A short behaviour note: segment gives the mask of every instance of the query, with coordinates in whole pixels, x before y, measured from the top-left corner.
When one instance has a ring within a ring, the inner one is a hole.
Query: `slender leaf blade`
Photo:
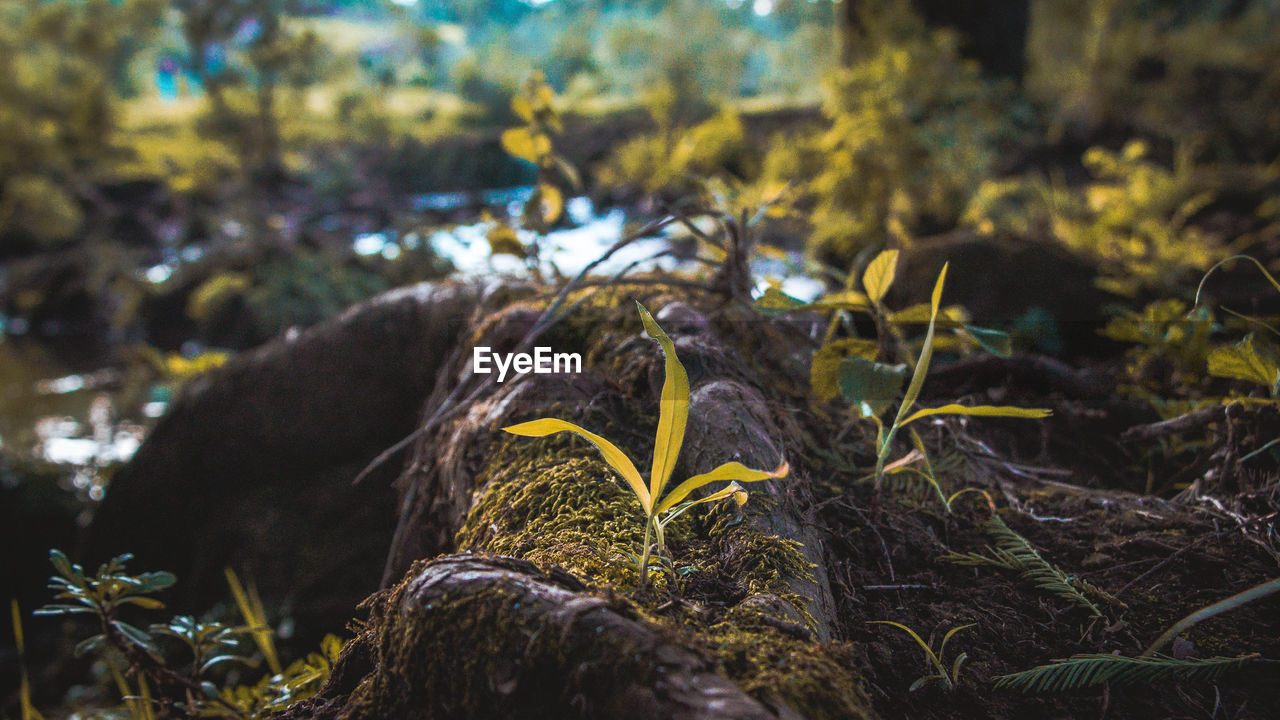
[[[900,406],[894,425],[898,426],[918,397],[927,374],[933,350],[933,340],[935,332],[935,325],[949,263],[945,263],[936,281],[931,300],[931,316],[923,347],[908,388]]]
[[[650,512],[652,503],[650,494],[634,464],[622,451],[606,439],[572,423],[556,419],[545,418],[503,428],[504,431],[514,435],[528,437],[542,437],[562,432],[573,432],[594,445],[601,453],[605,461],[620,474],[639,499],[646,514]]]
[[[657,512],[662,513],[677,505],[694,490],[713,482],[721,481],[754,482],[772,478],[785,477],[789,472],[789,464],[784,462],[772,471],[753,470],[738,462],[731,462],[722,465],[708,472],[691,477],[680,484],[667,495],[658,506]]]
[[[647,334],[660,345],[665,359],[665,377],[661,395],[659,419],[650,478],[649,497],[655,500],[660,497],[675,467],[683,441],[687,423],[690,400],[689,382],[685,369],[678,359],[673,341],[658,325],[646,308],[637,301],[637,307]]]
[[[958,415],[992,417],[1004,417],[1034,419],[1045,418],[1052,414],[1052,410],[1041,408],[1027,408],[1008,406],[970,406],[955,404],[948,404],[943,406],[932,408],[926,408],[916,411],[901,422],[899,426],[904,426],[918,419],[936,415]]]

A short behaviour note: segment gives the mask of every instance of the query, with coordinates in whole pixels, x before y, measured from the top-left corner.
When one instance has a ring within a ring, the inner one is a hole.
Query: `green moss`
[[[874,717],[870,702],[852,666],[855,660],[849,647],[841,644],[817,644],[788,636],[773,628],[757,624],[730,621],[720,623],[709,628],[705,637],[723,674],[732,679],[746,692],[769,705],[784,703],[809,720],[829,720]]]
[[[491,706],[496,696],[489,684],[507,671],[499,666],[524,656],[526,649],[518,640],[524,632],[493,632],[493,627],[520,628],[529,623],[529,615],[518,611],[518,595],[504,586],[496,586],[399,613],[406,587],[417,572],[411,571],[404,582],[390,594],[383,607],[390,612],[383,620],[375,641],[380,651],[379,671],[366,680],[352,695],[351,718],[418,717],[482,717],[499,709]]]
[[[456,539],[460,550],[481,550],[525,559],[545,568],[557,565],[595,583],[634,585],[636,572],[623,553],[638,551],[643,540],[643,517],[636,500],[612,480],[610,470],[603,462],[583,457],[560,459],[552,452],[543,462],[502,467],[490,479],[490,487],[476,504]]]

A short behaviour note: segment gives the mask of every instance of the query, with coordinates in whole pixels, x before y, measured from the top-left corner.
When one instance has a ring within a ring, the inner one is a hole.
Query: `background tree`
[[[1025,69],[1025,53],[1030,14],[1029,0],[912,0],[904,4],[900,0],[891,0],[888,9],[892,11],[905,4],[929,26],[950,28],[961,35],[961,53],[979,62],[985,74],[998,77],[1007,77],[1020,81]],[[858,39],[865,36],[869,14],[886,10],[884,3],[845,0],[839,4],[842,40],[841,63],[849,66],[857,55]]]

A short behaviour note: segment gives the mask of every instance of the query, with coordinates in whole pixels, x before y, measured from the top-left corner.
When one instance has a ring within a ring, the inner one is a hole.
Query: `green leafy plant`
[[[852,269],[846,274],[828,268],[828,274],[842,282],[842,289],[824,295],[809,303],[803,303],[774,289],[767,291],[756,304],[756,308],[768,314],[797,311],[831,312],[823,343],[811,367],[811,385],[816,399],[823,403],[839,395],[841,362],[847,358],[860,358],[873,361],[883,357],[897,356],[904,360],[910,361],[904,328],[928,324],[932,318],[937,327],[951,330],[958,342],[1004,357],[1012,353],[1012,341],[1007,333],[968,324],[968,311],[957,305],[937,309],[936,314],[927,303],[915,304],[900,310],[893,310],[883,303],[896,278],[899,250],[889,249],[876,254],[860,275],[862,291],[854,289],[859,275]],[[875,340],[859,338],[836,339],[841,322],[848,313],[860,313],[872,317],[878,334]],[[905,368],[897,373],[905,375]]]
[[[953,660],[949,668],[944,664],[943,659],[947,643],[958,632],[975,625],[971,623],[953,628],[944,635],[936,651],[918,634],[908,626],[894,621],[868,621],[872,624],[886,624],[904,631],[923,649],[930,669],[934,671],[915,680],[908,691],[914,691],[933,681],[942,682],[948,691],[954,690],[959,680],[959,673],[968,655],[963,652],[959,653]]]
[[[1256,407],[1275,404],[1280,397],[1280,348],[1275,339],[1280,333],[1266,318],[1255,317],[1220,306],[1221,316],[1201,301],[1205,286],[1215,271],[1238,260],[1253,263],[1273,287],[1280,291],[1280,284],[1259,260],[1247,255],[1235,255],[1213,265],[1200,280],[1193,305],[1176,298],[1157,299],[1140,311],[1123,311],[1101,331],[1106,337],[1133,344],[1125,353],[1129,359],[1125,372],[1129,382],[1121,385],[1120,390],[1151,404],[1166,419],[1218,405],[1237,404]],[[1212,378],[1243,381],[1265,388],[1266,397],[1261,397]],[[1185,446],[1175,437],[1174,448]]]
[[[175,713],[195,717],[262,718],[316,692],[326,679],[343,643],[334,636],[325,637],[319,654],[314,653],[281,670],[261,600],[251,582],[245,588],[231,570],[227,569],[228,582],[248,625],[236,626],[179,616],[144,630],[121,619],[122,610],[129,607],[150,611],[165,607],[151,595],[174,584],[176,578],[168,572],[127,573],[125,566],[132,556],[122,555],[101,566],[93,577],[56,549],[49,556],[58,574],[52,577],[50,587],[58,592],[57,602],[37,610],[36,615],[93,615],[101,631],[76,645],[76,655],[95,653],[107,663],[131,719],[150,720],[158,707],[163,718]],[[212,681],[211,671],[232,662],[252,667],[258,663],[240,653],[246,635],[253,637],[272,670],[254,686],[220,687]],[[190,660],[189,670],[169,663],[159,639],[181,644]],[[36,720],[38,716],[24,712],[24,720]],[[15,628],[18,620],[15,602]]]
[[[832,311],[825,342],[812,360],[810,381],[816,399],[822,402],[841,394],[851,404],[858,417],[874,422],[877,429],[874,481],[878,492],[887,473],[912,472],[926,481],[949,512],[950,502],[925,454],[923,442],[913,429],[909,429],[915,449],[899,461],[888,463],[896,434],[913,421],[936,415],[958,415],[1027,418],[1042,418],[1050,415],[1050,410],[999,406],[968,406],[953,404],[911,411],[923,386],[937,341],[936,330],[945,326],[962,338],[998,355],[1006,356],[1012,351],[1009,337],[1004,333],[967,324],[963,308],[941,308],[941,299],[948,265],[944,265],[936,281],[930,302],[893,312],[882,303],[896,277],[898,250],[886,250],[875,256],[862,274],[862,292],[854,290],[851,271],[842,290],[805,305],[775,292],[764,296],[756,306],[769,313],[796,310]],[[909,370],[906,364],[891,364],[878,361],[890,336],[907,356],[901,327],[926,322],[927,330],[906,391],[891,422],[887,425],[880,419],[901,392]],[[876,323],[879,342],[858,338],[833,339],[840,314],[849,311],[868,313]],[[923,471],[912,466],[918,461],[923,461]]]
[[[125,574],[125,565],[133,557],[128,554],[118,556],[99,567],[96,577],[87,576],[79,565],[71,563],[62,551],[50,550],[50,560],[59,574],[50,578],[50,589],[57,591],[55,598],[64,602],[47,605],[35,611],[34,615],[94,614],[100,624],[101,632],[79,643],[75,649],[77,656],[110,644],[119,648],[132,658],[141,652],[154,659],[160,658],[159,651],[149,633],[119,619],[120,611],[130,605],[151,610],[163,608],[164,604],[149,595],[174,585],[176,577],[166,572],[150,572],[133,575]]]
[[[927,312],[927,331],[909,383],[892,421],[887,426],[879,416],[889,409],[901,388],[906,376],[906,365],[891,365],[863,357],[846,357],[836,366],[837,382],[844,397],[849,400],[860,417],[874,422],[877,428],[876,449],[876,463],[873,476],[878,490],[882,484],[895,435],[903,428],[917,420],[936,415],[960,415],[993,417],[1042,418],[1051,414],[1049,410],[1003,406],[968,406],[953,404],[911,411],[922,389],[933,354],[943,289],[948,266],[944,265],[936,281],[929,305],[903,312]],[[872,261],[864,275],[865,302],[856,297],[830,305],[834,309],[858,309],[870,307],[883,314],[880,302],[887,292],[895,277],[897,251],[886,251]],[[944,505],[949,509],[947,498],[930,471],[928,476]],[[964,325],[965,332],[972,334],[972,330]]]
[[[998,677],[995,684],[997,689],[1012,689],[1024,692],[1056,692],[1097,686],[1106,683],[1121,685],[1146,684],[1171,680],[1190,682],[1212,682],[1230,670],[1259,657],[1255,654],[1232,658],[1180,659],[1162,655],[1147,657],[1134,657],[1106,654],[1078,654],[1028,670]]]
[[[674,470],[683,442],[688,417],[690,392],[687,374],[677,356],[674,344],[643,305],[637,302],[637,308],[647,334],[660,345],[665,359],[665,378],[662,390],[658,425],[648,486],[632,461],[614,444],[602,437],[567,421],[547,418],[522,423],[504,428],[505,432],[524,437],[542,437],[562,432],[572,432],[585,439],[598,449],[607,463],[622,477],[635,496],[645,517],[645,538],[639,563],[640,591],[644,590],[648,582],[651,542],[655,540],[659,554],[666,555],[664,530],[668,524],[694,506],[732,497],[739,505],[746,502],[747,494],[738,483],[785,477],[790,469],[785,461],[772,471],[753,470],[737,462],[726,463],[708,472],[688,478],[667,492],[667,487]],[[715,482],[729,482],[725,487],[705,497],[694,500],[687,499],[694,490]]]

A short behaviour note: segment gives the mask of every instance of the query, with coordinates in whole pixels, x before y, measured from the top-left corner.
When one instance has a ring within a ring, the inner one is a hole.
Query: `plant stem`
[[[641,559],[640,564],[640,575],[639,592],[643,593],[647,586],[648,572],[648,566],[650,554],[650,544],[654,521],[654,518],[651,516],[647,518]]]

